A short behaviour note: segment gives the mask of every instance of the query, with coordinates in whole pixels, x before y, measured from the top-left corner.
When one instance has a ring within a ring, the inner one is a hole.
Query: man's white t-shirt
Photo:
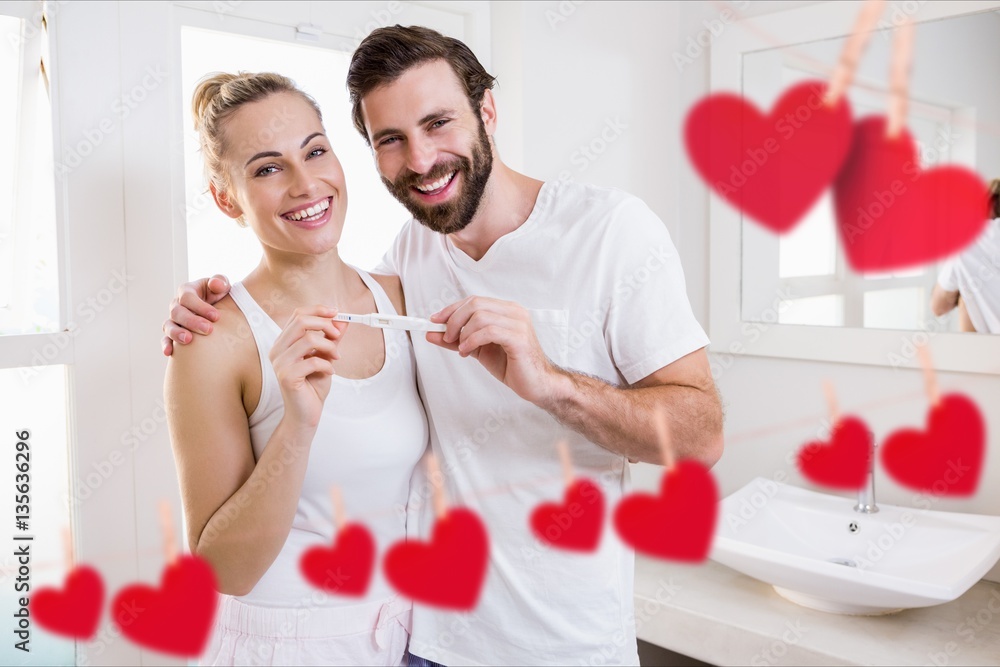
[[[938,277],[938,282],[943,289],[950,292],[958,291],[965,302],[969,317],[976,331],[982,333],[1000,333],[1000,218],[992,219],[982,234],[960,254],[947,262]]]
[[[609,516],[630,486],[628,460],[595,444],[512,392],[472,358],[434,346],[418,334],[413,336],[419,387],[428,413],[431,445],[443,472],[448,503],[473,509],[484,521],[490,538],[490,559],[486,581],[476,608],[470,613],[449,612],[415,603],[410,653],[442,664],[638,664],[633,601],[634,553],[615,535]],[[410,219],[375,272],[395,273],[402,278],[408,315],[425,317],[467,296],[484,296],[516,302],[529,310],[540,345],[553,363],[624,387],[709,343],[690,309],[680,260],[663,222],[640,200],[621,191],[566,182],[545,182],[531,214],[519,228],[497,240],[482,259],[474,261],[444,236]],[[599,483],[605,496],[605,525],[600,546],[592,554],[563,551],[540,543],[530,531],[530,514],[539,503],[563,501],[564,483],[556,442],[567,440],[576,474]],[[427,540],[433,525],[431,489],[419,469],[411,486],[408,532]]]

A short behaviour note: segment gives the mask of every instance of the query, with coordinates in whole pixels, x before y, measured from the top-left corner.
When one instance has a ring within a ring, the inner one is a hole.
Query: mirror
[[[846,266],[827,193],[792,231],[780,237],[748,219],[716,195],[710,193],[710,300],[709,325],[712,347],[723,367],[731,355],[747,354],[909,368],[919,367],[915,345],[930,341],[937,369],[978,373],[1000,373],[1000,337],[960,333],[958,311],[936,318],[930,310],[931,291],[945,262],[877,275],[860,275]],[[909,84],[908,128],[917,142],[923,168],[951,162],[971,168],[987,183],[1000,175],[1000,90],[985,73],[1000,60],[1000,1],[974,2],[927,1],[918,3],[889,3],[871,37],[848,93],[854,119],[886,113],[893,29],[907,15],[915,24],[913,63]],[[785,88],[806,78],[828,81],[863,2],[831,2],[794,8],[739,21],[713,45],[711,56],[711,91],[740,91],[760,109],[770,109]],[[1000,256],[995,273],[1000,288]]]
[[[779,236],[740,215],[742,228],[740,310],[743,322],[763,322],[777,309],[777,324],[916,331],[957,332],[969,329],[971,321],[962,322],[964,304],[937,318],[931,310],[931,292],[945,266],[945,260],[910,269],[876,274],[858,274],[847,266],[834,222],[832,198],[828,191],[790,233]],[[1000,89],[990,67],[1000,63],[1000,9],[927,21],[924,2],[911,17],[916,21],[907,122],[918,148],[923,169],[950,162],[975,170],[986,183],[1000,176]],[[804,80],[828,80],[831,68],[839,59],[847,37],[841,36],[775,47],[743,52],[741,84],[744,96],[762,109],[769,109],[785,89]],[[894,13],[905,11],[889,5],[879,29],[872,34],[848,93],[854,120],[871,115],[885,115],[887,109]],[[990,247],[982,290],[1000,293],[1000,239],[983,239]],[[848,3],[848,13],[855,16],[858,6]],[[988,224],[984,237],[1000,224]],[[973,312],[974,321],[984,322],[979,312]],[[1000,297],[992,296],[991,302],[1000,304]],[[979,293],[965,299],[984,298]]]

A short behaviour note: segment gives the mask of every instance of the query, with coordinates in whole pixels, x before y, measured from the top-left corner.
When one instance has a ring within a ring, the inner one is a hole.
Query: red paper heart
[[[855,127],[852,148],[835,183],[834,198],[838,227],[848,262],[855,271],[887,270],[919,265],[954,254],[976,239],[988,221],[987,186],[974,171],[955,165],[947,165],[923,171],[920,167],[915,141],[905,128],[895,140],[886,138],[885,117],[873,116],[860,120]]]
[[[96,633],[104,600],[104,586],[100,573],[88,566],[83,565],[75,567],[67,576],[63,590],[45,587],[38,589],[29,599],[29,612],[42,628],[52,633],[72,638],[89,639]]]
[[[543,503],[534,510],[530,519],[531,528],[536,538],[555,547],[568,550],[591,552],[595,550],[599,543],[604,520],[604,497],[600,488],[592,481],[585,479],[577,479],[566,489],[563,503]]]
[[[972,400],[962,394],[948,394],[942,396],[937,406],[929,409],[927,417],[927,430],[901,429],[891,434],[880,448],[882,462],[890,476],[899,483],[911,489],[939,496],[970,496],[976,491],[982,469],[986,440],[985,425],[981,412]]]
[[[486,575],[488,562],[488,534],[481,521],[472,511],[462,508],[452,508],[435,523],[429,543],[407,540],[391,546],[384,557],[384,567],[387,579],[402,594],[416,601],[443,608],[466,611],[475,608]]]
[[[798,451],[797,465],[805,477],[815,483],[834,488],[849,490],[858,490],[866,484],[873,447],[873,437],[865,423],[857,417],[847,416],[839,420],[832,430],[830,442],[812,441],[805,445]]]
[[[217,606],[216,580],[213,570],[203,559],[192,555],[183,555],[164,569],[160,588],[137,584],[125,587],[115,597],[111,607],[112,618],[127,638],[142,646],[182,657],[194,657],[201,654],[208,641]]]
[[[713,94],[703,99],[689,111],[685,125],[685,143],[688,155],[701,177],[718,195],[768,229],[780,233],[788,231],[804,216],[835,178],[850,148],[852,132],[850,108],[844,97],[832,108],[823,103],[827,85],[820,81],[807,81],[789,88],[776,103],[769,115],[764,115],[740,96],[730,93]]]
[[[315,546],[305,551],[300,558],[300,569],[303,575],[312,585],[329,592],[349,596],[363,596],[367,590],[374,569],[376,548],[374,538],[366,528],[359,524],[348,524],[339,530],[333,547]]]
[[[718,490],[714,479],[708,469],[696,461],[686,460],[677,463],[673,469],[665,472],[661,481],[660,494],[634,493],[623,498],[616,508],[614,515],[614,524],[621,539],[637,551],[656,557],[679,561],[698,562],[705,560],[710,549],[718,511]]]

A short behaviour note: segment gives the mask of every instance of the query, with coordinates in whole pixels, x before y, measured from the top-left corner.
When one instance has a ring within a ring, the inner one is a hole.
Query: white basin
[[[758,478],[720,502],[717,530],[710,557],[715,561],[774,586],[776,591],[793,602],[824,611],[849,614],[886,614],[906,608],[932,606],[956,599],[976,583],[1000,558],[1000,517],[925,510],[879,504],[880,512],[868,515],[853,511],[854,499],[824,494]]]

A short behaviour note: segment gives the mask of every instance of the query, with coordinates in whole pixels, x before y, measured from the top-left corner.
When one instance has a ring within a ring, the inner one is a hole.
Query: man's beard
[[[478,142],[472,146],[472,159],[461,157],[445,163],[437,163],[427,174],[419,175],[408,170],[393,182],[382,176],[382,181],[391,194],[408,209],[415,219],[433,231],[449,234],[461,231],[470,223],[478,209],[492,170],[492,154],[488,136],[483,125],[480,121]],[[432,182],[457,171],[455,178],[462,176],[461,190],[457,196],[444,203],[428,206],[419,202],[410,187],[423,183]]]

